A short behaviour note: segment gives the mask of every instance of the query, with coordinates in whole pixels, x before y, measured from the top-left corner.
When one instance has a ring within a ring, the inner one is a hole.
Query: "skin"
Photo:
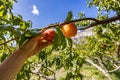
[[[20,47],[20,48],[13,52],[13,54],[12,54],[5,60],[0,64],[0,80],[13,80],[17,74],[20,70],[25,61],[30,57],[41,51],[42,49],[53,43],[53,41],[49,42],[51,41],[47,42],[42,42],[41,43],[40,38],[45,36],[42,35],[40,35],[32,38],[26,43]]]

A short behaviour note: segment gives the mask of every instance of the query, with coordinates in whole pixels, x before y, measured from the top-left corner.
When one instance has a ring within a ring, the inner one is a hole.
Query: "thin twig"
[[[35,65],[37,70],[37,72],[35,71],[36,72],[32,71],[30,72],[34,74],[35,74],[45,79],[46,80],[56,80],[55,74],[56,73],[47,67],[46,67],[42,65],[46,62],[42,61],[43,62],[37,65]],[[54,78],[50,78],[47,76],[46,76],[40,72],[40,68],[42,67],[45,68],[50,71],[54,74]]]
[[[107,72],[111,73],[114,72],[120,69],[120,66],[116,68]]]
[[[34,72],[30,71],[31,73],[39,76],[47,80],[55,80],[50,78],[49,78],[42,74],[43,73],[38,72]]]
[[[55,72],[47,67],[43,66],[41,66],[47,69],[53,73],[54,75],[54,80],[56,80]]]
[[[18,37],[14,38],[13,38],[5,42],[0,44],[0,46],[3,45],[4,45],[14,40],[18,39]]]
[[[118,57],[120,57],[120,45],[119,43],[117,50],[117,52],[116,52]]]

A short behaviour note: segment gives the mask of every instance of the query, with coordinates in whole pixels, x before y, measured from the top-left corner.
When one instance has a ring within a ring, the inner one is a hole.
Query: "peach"
[[[43,35],[45,35],[39,39],[41,40],[44,40],[49,41],[49,42],[54,40],[55,36],[55,31],[52,29],[47,29],[43,31],[42,34]]]

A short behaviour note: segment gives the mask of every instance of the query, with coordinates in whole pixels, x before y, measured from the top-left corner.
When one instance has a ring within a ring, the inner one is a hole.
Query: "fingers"
[[[53,41],[49,42],[39,42],[33,52],[29,57],[32,57],[30,56],[34,55],[38,53],[44,48],[54,43],[53,42]]]
[[[54,41],[51,41],[47,42],[40,42],[39,44],[42,49],[48,46],[49,45],[53,44]]]

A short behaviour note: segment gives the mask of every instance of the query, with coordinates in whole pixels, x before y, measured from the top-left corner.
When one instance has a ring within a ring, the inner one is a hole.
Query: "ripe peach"
[[[39,39],[41,40],[52,41],[53,41],[55,37],[55,31],[52,29],[47,29],[43,31],[42,34],[43,35],[45,35]]]
[[[77,29],[76,25],[72,22],[71,23],[63,25],[62,27],[62,31],[65,37],[71,38],[72,37],[76,35],[77,33]]]

